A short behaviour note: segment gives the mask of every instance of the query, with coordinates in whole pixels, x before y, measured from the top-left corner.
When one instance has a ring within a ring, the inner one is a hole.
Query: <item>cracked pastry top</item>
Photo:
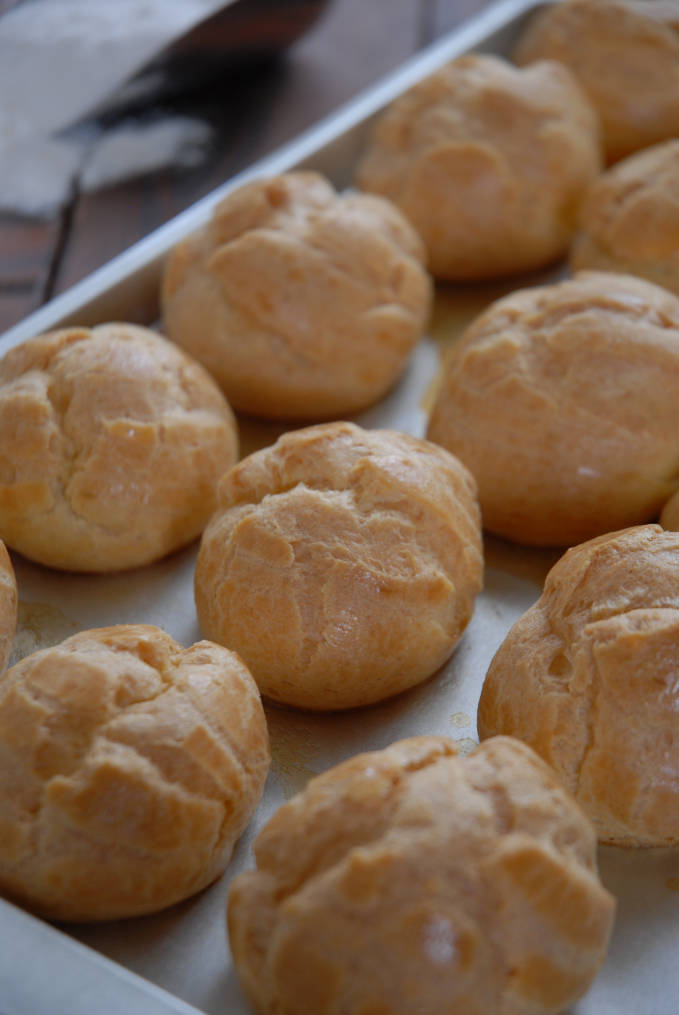
[[[32,560],[56,568],[77,571],[108,571],[138,566],[156,560],[199,536],[214,507],[217,480],[237,459],[237,435],[234,417],[219,388],[202,367],[169,342],[145,328],[116,323],[87,328],[69,328],[42,335],[10,350],[0,362],[0,539]]]
[[[570,263],[573,270],[590,269],[623,272],[643,277],[679,295],[679,138],[655,146],[624,159],[599,177],[591,186],[582,207],[578,231],[571,247]]]
[[[549,572],[540,600],[514,625],[492,661],[482,691],[478,714],[479,733],[483,738],[503,733],[522,739],[550,764],[593,822],[601,842],[624,846],[667,846],[679,844],[679,594],[679,535],[651,524],[607,534],[569,550]]]
[[[607,161],[611,164],[635,151],[679,135],[679,10],[673,0],[564,0],[539,11],[530,22],[515,51],[514,58],[521,65],[547,59],[561,61],[577,79],[599,116]]]
[[[84,921],[114,919],[154,912],[198,892],[220,876],[261,795],[269,763],[266,723],[257,688],[242,661],[224,648],[202,641],[185,650],[160,629],[145,625],[125,625],[81,632],[58,645],[32,654],[10,669],[0,682],[0,893],[50,919]]]
[[[569,244],[584,190],[601,169],[599,130],[596,115],[569,70],[554,62],[544,62],[522,70],[493,55],[469,55],[455,60],[393,102],[377,122],[355,176],[360,189],[382,195],[394,202],[416,227],[427,248],[429,270],[438,278],[463,281],[503,276],[540,267],[563,256]]]
[[[304,708],[324,710],[364,705],[391,696],[426,679],[447,660],[470,619],[482,579],[480,521],[471,474],[450,454],[426,441],[393,431],[366,431],[350,423],[332,423],[289,432],[270,447],[249,456],[223,477],[219,489],[219,509],[204,531],[195,572],[196,607],[203,635],[240,653],[265,697]]]
[[[204,229],[177,246],[169,256],[162,287],[164,325],[170,337],[202,362],[219,383],[235,409],[270,418],[327,419],[349,414],[376,402],[396,382],[427,323],[431,300],[431,282],[423,266],[424,253],[421,241],[399,211],[381,198],[351,193],[339,195],[323,177],[313,172],[295,172],[250,182],[225,197]]]
[[[2,673],[10,656],[16,631],[18,606],[18,594],[16,580],[10,558],[4,545],[0,540],[0,676]]]
[[[596,840],[591,824],[551,771],[528,747],[507,737],[487,741],[466,758],[458,755],[453,741],[435,737],[416,737],[352,758],[310,781],[305,791],[280,808],[254,841],[257,869],[240,874],[231,883],[228,902],[229,939],[234,962],[245,992],[259,1015],[347,1012],[353,1015],[440,1015],[444,1012],[463,1012],[467,1015],[543,1015],[560,1012],[586,992],[604,959],[614,913],[614,899],[600,883],[596,867]]]
[[[516,291],[491,305],[450,349],[437,398],[429,422],[427,436],[455,453],[476,477],[484,527],[497,535],[525,544],[566,546],[608,531],[654,520],[665,502],[679,488],[679,298],[639,277],[582,271],[574,278],[558,284]]]

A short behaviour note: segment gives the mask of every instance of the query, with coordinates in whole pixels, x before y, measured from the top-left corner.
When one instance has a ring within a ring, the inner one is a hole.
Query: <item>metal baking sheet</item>
[[[523,548],[485,537],[485,585],[469,627],[449,664],[426,683],[392,700],[368,708],[331,715],[313,715],[267,706],[273,761],[263,801],[237,847],[226,876],[198,896],[157,915],[105,924],[53,927],[0,900],[0,1015],[90,1015],[186,1013],[245,1015],[248,1011],[229,958],[225,924],[225,898],[230,877],[252,865],[252,839],[280,804],[304,786],[309,777],[360,751],[383,748],[395,740],[418,732],[452,736],[465,752],[476,745],[476,707],[486,667],[510,626],[538,597],[547,571],[559,553]],[[322,124],[237,177],[1,337],[0,353],[36,333],[70,323],[88,324],[114,319],[150,323],[158,318],[158,284],[163,258],[175,242],[205,222],[218,199],[250,177],[303,167],[318,169],[340,188],[348,185],[372,118],[388,101],[448,60],[473,48],[505,55],[535,4],[530,0],[503,0],[461,29],[444,38]],[[617,919],[608,958],[591,991],[571,1010],[573,1015],[677,1015],[679,1011],[679,970],[675,961],[679,936],[679,852],[670,850],[625,851],[608,848],[599,851],[602,880],[618,899]],[[192,597],[195,545],[152,566],[109,576],[60,574],[13,556],[20,594],[19,626],[12,661],[87,627],[142,621],[159,625],[185,646],[201,638]],[[380,405],[352,418],[365,427],[392,427],[422,436],[443,349],[485,305],[512,289],[554,279],[552,272],[514,279],[511,283],[439,287],[430,332],[418,347],[400,384]],[[243,454],[274,441],[283,426],[240,420]]]

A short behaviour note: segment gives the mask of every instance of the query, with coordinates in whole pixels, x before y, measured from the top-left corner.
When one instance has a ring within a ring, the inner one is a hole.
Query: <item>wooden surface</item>
[[[197,169],[160,172],[92,194],[73,193],[72,200],[50,222],[0,214],[0,333],[53,296],[81,279],[239,171],[330,113],[429,43],[484,9],[491,0],[331,0],[321,18],[283,57],[266,65],[233,73],[163,105],[163,111],[202,117],[215,128],[215,140],[205,161]],[[0,14],[11,5],[11,0],[0,0]]]

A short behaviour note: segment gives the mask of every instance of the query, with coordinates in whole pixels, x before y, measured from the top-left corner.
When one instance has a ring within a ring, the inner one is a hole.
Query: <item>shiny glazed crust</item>
[[[163,338],[146,329],[126,324],[105,324],[91,329],[71,328],[39,336],[9,351],[0,363],[0,535],[10,547],[32,559],[52,567],[78,571],[108,571],[137,566],[157,559],[198,537],[214,507],[217,480],[237,459],[237,436],[233,415],[221,392],[203,368]]]
[[[270,418],[320,419],[346,415],[376,402],[396,382],[427,323],[432,295],[430,280],[423,266],[424,253],[420,239],[396,208],[380,198],[356,194],[338,195],[326,180],[314,172],[297,172],[247,183],[221,202],[208,226],[175,248],[169,259],[162,290],[164,320],[169,336],[203,363],[220,384],[234,408]]]
[[[679,661],[679,534],[664,531],[657,526],[642,526],[608,534],[569,550],[549,573],[541,599],[514,625],[492,662],[483,687],[478,714],[479,733],[483,737],[505,734],[521,738],[551,765],[591,819],[601,841],[626,846],[666,846],[679,844],[679,687],[677,680]]]
[[[391,199],[415,225],[427,246],[429,270],[438,278],[470,280],[510,274],[544,265],[566,253],[584,190],[599,171],[601,162],[597,119],[572,75],[561,65],[547,62],[521,71],[497,57],[472,55],[457,59],[395,101],[378,122],[356,175],[358,186]]]
[[[679,295],[679,140],[672,140],[628,157],[604,173],[591,185],[582,209],[579,231],[574,240],[570,255],[570,263],[573,270],[588,269],[623,272],[643,277]]]
[[[10,656],[16,630],[18,603],[18,594],[16,580],[10,558],[4,545],[0,540],[0,675],[4,669]]]
[[[673,0],[630,2],[626,0],[566,0],[547,7],[536,15],[518,45],[514,57],[520,65],[546,59],[561,61],[574,74],[600,117],[607,160],[611,163],[636,151],[679,134],[679,13]]]
[[[595,837],[588,821],[542,761],[520,742],[501,737],[484,744],[467,758],[458,757],[453,742],[429,736],[400,741],[387,749],[354,757],[318,777],[274,815],[255,841],[257,869],[240,875],[231,884],[228,906],[229,945],[242,983],[258,1015],[328,1015],[340,1011],[346,1015],[440,1015],[444,1012],[471,1015],[535,1015],[560,1011],[586,991],[605,957],[615,901],[602,886],[596,872]]]
[[[427,436],[459,456],[477,479],[484,527],[514,541],[539,545],[572,545],[602,533],[653,519],[679,484],[679,299],[665,290],[632,276],[584,272],[561,284],[517,291],[489,306],[450,351],[441,386],[429,423]]]
[[[202,641],[185,650],[157,627],[128,625],[81,632],[55,647],[32,654],[10,669],[0,683],[0,892],[44,916],[60,920],[104,920],[153,912],[194,894],[220,876],[261,795],[269,763],[266,724],[257,689],[239,658],[221,647]]]
[[[290,432],[271,447],[250,456],[223,477],[219,490],[220,507],[203,534],[195,575],[196,606],[203,635],[233,649],[244,658],[263,694],[277,701],[313,709],[346,708],[381,700],[425,679],[447,660],[469,620],[482,580],[480,526],[473,479],[453,456],[429,443],[394,431],[365,431],[350,423],[332,423]]]

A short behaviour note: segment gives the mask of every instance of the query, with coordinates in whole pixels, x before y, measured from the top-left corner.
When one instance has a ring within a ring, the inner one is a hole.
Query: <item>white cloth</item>
[[[155,120],[146,128],[141,121],[104,134],[94,129],[70,131],[57,136],[110,95],[173,38],[222,5],[218,0],[33,0],[13,8],[0,19],[0,209],[35,215],[51,215],[67,198],[82,169],[88,190],[171,164],[194,164],[211,136],[207,125],[185,117],[174,117],[164,124]]]

